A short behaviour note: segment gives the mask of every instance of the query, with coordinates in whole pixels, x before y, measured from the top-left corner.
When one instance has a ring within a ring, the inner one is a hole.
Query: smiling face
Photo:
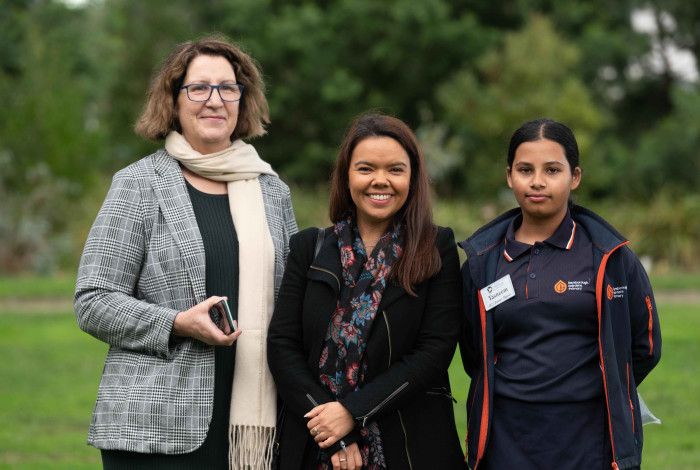
[[[507,180],[523,213],[524,219],[536,220],[561,220],[565,215],[571,191],[577,188],[580,182],[581,172],[579,167],[572,169],[566,158],[564,149],[559,143],[546,139],[524,142],[517,147],[512,165],[507,171]]]
[[[399,142],[389,137],[370,137],[362,140],[356,145],[352,153],[349,171],[349,184],[350,194],[356,209],[358,227],[362,233],[363,228],[370,228],[385,230],[394,215],[403,207],[408,197],[411,177],[411,166],[409,156]]]
[[[208,154],[223,150],[231,145],[231,136],[237,124],[239,105],[240,101],[232,102],[223,102],[217,91],[213,91],[208,101],[204,102],[196,102],[189,99],[184,89],[178,94],[177,105],[177,113],[183,136],[194,149],[203,154]],[[190,62],[184,79],[183,84],[202,83],[217,85],[224,83],[236,84],[236,75],[230,62],[222,56],[199,55]]]

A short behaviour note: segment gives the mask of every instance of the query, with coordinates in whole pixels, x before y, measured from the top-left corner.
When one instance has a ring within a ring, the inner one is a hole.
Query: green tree
[[[663,118],[653,130],[645,134],[639,141],[628,163],[627,174],[633,183],[625,186],[624,190],[627,195],[639,200],[647,199],[650,193],[657,193],[661,190],[679,196],[700,187],[700,94],[694,89],[685,89],[681,87],[674,87],[672,95],[674,110],[671,114]]]
[[[444,110],[444,118],[454,132],[459,136],[464,154],[463,171],[463,190],[468,194],[488,197],[504,184],[505,155],[510,134],[525,121],[540,117],[548,117],[565,122],[574,129],[583,154],[592,154],[595,135],[605,122],[604,113],[593,101],[590,92],[574,72],[580,59],[580,50],[557,34],[549,20],[540,16],[533,16],[521,31],[507,34],[501,47],[488,51],[478,60],[476,73],[468,69],[456,74],[440,88],[438,98]]]
[[[112,172],[154,151],[160,144],[148,142],[134,134],[133,127],[143,106],[151,77],[175,45],[201,34],[198,27],[199,13],[208,5],[174,0],[155,0],[146,2],[133,0],[106,0],[91,6],[93,27],[96,33],[92,39],[93,60],[99,65],[96,76],[102,90],[96,103],[100,126],[108,135],[105,159],[100,165],[108,172]]]
[[[421,109],[435,110],[435,91],[444,78],[479,55],[482,49],[494,42],[495,35],[480,28],[473,15],[456,11],[449,2],[442,0],[376,2],[371,0],[340,0],[335,2],[302,2],[292,5],[274,6],[267,20],[260,50],[255,51],[265,70],[269,85],[272,114],[271,134],[260,143],[267,157],[288,176],[299,181],[310,183],[325,181],[344,129],[355,115],[369,109],[380,109],[400,116],[414,126],[419,124]]]
[[[3,11],[1,24],[10,27],[1,34],[9,40],[0,56],[0,100],[3,104],[3,111],[0,115],[0,204],[0,270],[49,270],[55,267],[68,241],[67,231],[74,217],[79,216],[81,210],[72,207],[87,186],[93,174],[88,163],[98,154],[100,136],[89,126],[90,94],[88,90],[90,67],[82,48],[81,23],[84,18],[83,11],[69,9],[62,3],[47,1],[14,1]]]
[[[101,25],[96,46],[105,63],[99,74],[107,93],[100,101],[100,121],[110,133],[111,170],[150,151],[155,147],[134,136],[131,129],[142,104],[150,75],[175,43],[215,31],[222,32],[243,45],[262,66],[268,89],[272,123],[267,136],[257,141],[256,145],[264,156],[289,179],[311,184],[326,180],[339,140],[352,117],[365,110],[375,108],[399,115],[415,126],[419,123],[421,110],[435,108],[434,90],[444,78],[477,56],[496,39],[495,32],[482,30],[471,13],[459,13],[445,0],[375,2],[370,0],[342,0],[331,2],[297,2],[236,0],[230,1],[216,0],[205,5],[177,0],[146,2],[131,0],[107,0],[91,7],[101,12],[96,16]]]

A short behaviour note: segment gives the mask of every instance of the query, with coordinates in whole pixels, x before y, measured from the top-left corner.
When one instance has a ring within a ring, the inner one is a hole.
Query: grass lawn
[[[651,278],[652,285],[655,291],[672,291],[695,290],[700,289],[700,272],[671,271],[661,274],[652,273]]]
[[[649,425],[645,427],[644,463],[647,469],[700,469],[700,365],[697,360],[700,355],[700,305],[675,305],[666,307],[660,306],[663,343],[663,350],[661,362],[640,387],[640,392],[653,412],[663,421],[662,425]]]
[[[29,299],[62,297],[68,300],[72,298],[73,292],[75,288],[76,277],[76,273],[65,273],[59,275],[42,277],[29,275],[8,277],[0,277],[0,299],[15,298]]]
[[[78,330],[73,313],[51,315],[6,312],[0,315],[0,423],[0,468],[25,469],[91,469],[100,468],[99,452],[86,445],[86,433],[107,346]]]
[[[71,312],[48,315],[38,312],[3,312],[0,317],[0,422],[5,423],[0,430],[0,469],[77,469],[100,468],[98,451],[85,445],[86,433],[107,346],[79,331]],[[700,468],[700,367],[696,359],[700,354],[700,305],[660,305],[664,347],[662,362],[639,389],[649,405],[664,424],[645,426],[644,468],[657,469],[691,470]],[[464,439],[467,380],[457,357],[450,369],[454,394],[458,401],[455,407],[459,429]]]

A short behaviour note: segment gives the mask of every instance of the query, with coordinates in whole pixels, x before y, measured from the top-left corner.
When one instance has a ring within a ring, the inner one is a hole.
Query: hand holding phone
[[[228,335],[236,331],[237,327],[237,323],[233,318],[230,308],[226,299],[222,299],[213,306],[210,310],[210,315],[217,326],[224,334]]]

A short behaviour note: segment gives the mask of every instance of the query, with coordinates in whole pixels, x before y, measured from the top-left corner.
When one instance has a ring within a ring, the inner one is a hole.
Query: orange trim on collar
[[[573,245],[574,240],[575,236],[576,228],[577,227],[576,222],[572,220],[573,225],[571,235],[569,240],[566,245],[566,250],[570,250]]]
[[[503,251],[503,255],[506,261],[508,262],[512,262],[513,260],[513,258],[509,255],[505,249]]]
[[[503,255],[505,260],[510,263],[511,261],[512,263],[513,259],[507,252],[507,237],[508,236],[504,237],[504,244]]]

